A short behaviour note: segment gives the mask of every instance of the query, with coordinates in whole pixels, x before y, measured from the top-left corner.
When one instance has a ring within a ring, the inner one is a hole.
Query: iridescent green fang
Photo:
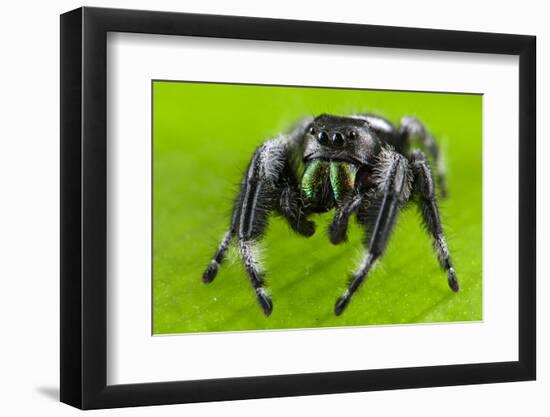
[[[354,190],[355,184],[355,177],[358,169],[356,165],[345,162],[330,162],[330,180],[335,200],[339,205],[343,200],[344,198]]]
[[[304,198],[308,203],[314,207],[321,207],[325,206],[328,210],[332,207],[332,196],[330,190],[330,184],[328,180],[330,173],[330,164],[328,161],[318,160],[312,160],[307,166],[302,178],[302,189]]]
[[[314,160],[308,164],[302,178],[302,187],[304,199],[313,207],[323,207],[325,211],[331,209],[335,203],[340,204],[346,196],[354,190],[355,184],[355,178],[358,168],[353,164],[346,162],[340,162],[321,160]]]

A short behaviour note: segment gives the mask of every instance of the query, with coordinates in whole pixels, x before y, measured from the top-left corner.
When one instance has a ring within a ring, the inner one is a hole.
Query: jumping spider
[[[425,227],[431,235],[439,263],[447,273],[449,288],[458,292],[459,287],[442,228],[436,198],[434,178],[425,150],[436,164],[438,185],[441,196],[446,196],[446,186],[439,148],[424,126],[416,118],[404,117],[398,128],[384,118],[367,114],[353,115],[345,117],[324,114],[317,117],[304,119],[290,132],[265,142],[257,148],[248,166],[235,202],[230,225],[202,278],[204,283],[212,282],[233,238],[237,238],[240,255],[263,312],[267,317],[272,313],[273,303],[264,288],[263,273],[253,251],[254,246],[263,236],[270,214],[280,214],[296,233],[308,237],[314,234],[316,225],[306,217],[312,213],[326,212],[334,208],[335,214],[328,231],[330,240],[334,245],[345,241],[349,218],[354,213],[365,234],[364,243],[366,250],[361,264],[352,275],[347,288],[335,304],[334,311],[337,316],[342,313],[376,261],[384,251],[399,211],[412,199],[418,204]]]

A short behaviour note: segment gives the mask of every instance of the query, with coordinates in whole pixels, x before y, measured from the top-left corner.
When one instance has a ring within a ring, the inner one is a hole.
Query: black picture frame
[[[61,401],[79,408],[87,409],[275,397],[532,380],[536,378],[536,45],[536,38],[532,36],[302,21],[84,7],[61,15],[61,310]],[[107,179],[106,42],[108,32],[122,32],[345,45],[519,55],[519,291],[519,361],[335,372],[116,385],[106,384],[107,366]]]

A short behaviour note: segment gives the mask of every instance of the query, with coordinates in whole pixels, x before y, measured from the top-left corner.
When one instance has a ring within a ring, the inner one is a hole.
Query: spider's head
[[[328,159],[338,161],[344,161],[361,164],[369,164],[372,160],[380,152],[380,141],[364,119],[349,117],[342,117],[324,114],[315,118],[307,128],[305,143],[304,159],[308,160],[315,159]]]

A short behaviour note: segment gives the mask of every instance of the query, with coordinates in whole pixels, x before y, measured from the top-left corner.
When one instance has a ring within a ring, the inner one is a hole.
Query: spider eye
[[[357,133],[354,131],[350,131],[348,134],[348,138],[353,140],[354,139],[357,137]]]
[[[315,131],[314,127],[310,127],[308,131],[309,133],[313,135],[314,133],[315,135]]]
[[[344,137],[341,133],[337,132],[333,134],[332,138],[332,142],[335,146],[340,147],[344,145]]]
[[[330,141],[327,132],[323,131],[322,131],[318,134],[318,142],[322,145],[328,145]]]

